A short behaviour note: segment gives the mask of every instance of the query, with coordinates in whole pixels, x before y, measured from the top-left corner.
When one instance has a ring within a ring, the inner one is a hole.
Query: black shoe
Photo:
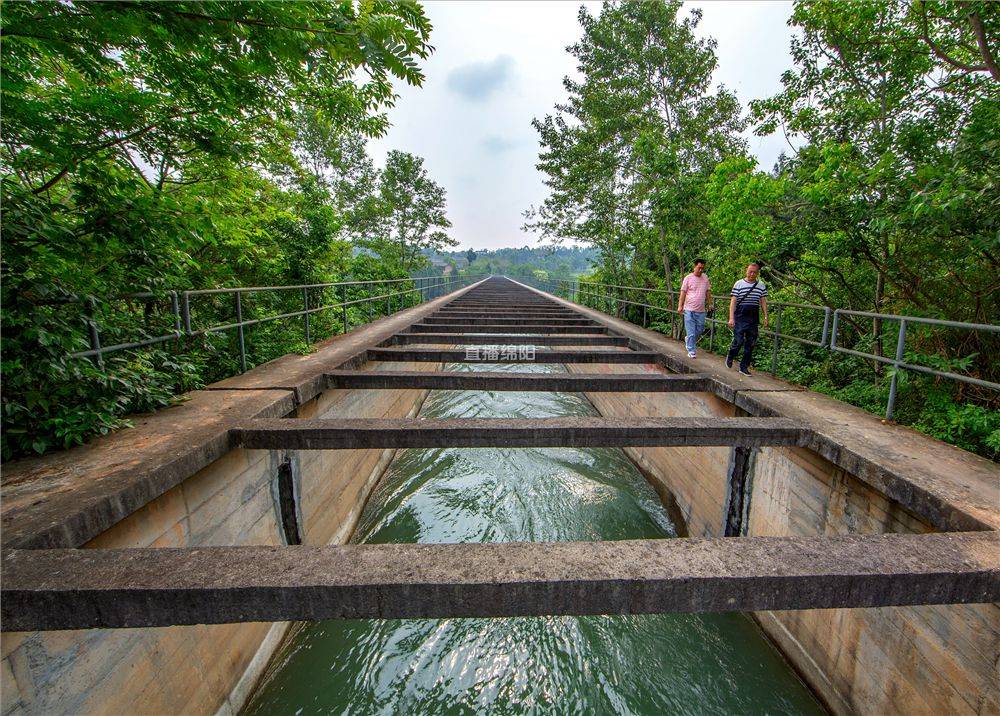
[[[743,375],[748,377],[752,376],[748,369],[740,368],[738,372]]]
[[[733,358],[727,356],[725,363],[727,368],[732,369],[733,365]]]

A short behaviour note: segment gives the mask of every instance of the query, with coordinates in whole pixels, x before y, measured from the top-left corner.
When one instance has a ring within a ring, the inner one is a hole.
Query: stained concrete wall
[[[999,714],[1000,710],[997,664],[1000,657],[1000,609],[996,604],[767,612],[754,615],[764,630],[833,712],[840,714]],[[756,451],[751,470],[750,506],[746,534],[790,536],[929,532],[933,527],[861,481],[816,454],[797,448],[764,448]],[[630,448],[625,450],[662,492],[668,492],[679,507],[691,537],[723,536],[730,452],[728,448]],[[587,396],[603,415],[610,417],[671,416],[733,416],[734,406],[708,393],[591,393]],[[570,372],[658,372],[659,366],[568,365]]]
[[[38,633],[3,633],[0,637],[0,688],[2,692],[2,714],[99,713],[110,714],[237,713],[286,630],[287,624],[250,623],[246,624],[171,627],[152,629],[92,630]],[[281,451],[234,449],[87,543],[85,547],[186,547],[228,545],[275,545],[284,543],[273,485],[280,463],[288,457]],[[353,450],[345,451],[301,451],[296,457],[303,544],[342,543],[349,537],[372,488],[393,457],[393,450]],[[415,415],[427,392],[420,390],[328,390],[297,408],[295,417],[348,417],[401,418]],[[440,370],[440,363],[397,364],[368,363],[364,369]]]

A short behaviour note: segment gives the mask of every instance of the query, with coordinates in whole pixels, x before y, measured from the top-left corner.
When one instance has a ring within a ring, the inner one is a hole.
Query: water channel
[[[470,714],[474,713],[703,714],[820,714],[824,710],[748,617],[739,614],[669,615],[635,616],[412,620],[344,620],[300,624],[280,648],[245,710],[245,714]],[[481,449],[412,449],[401,452],[371,496],[352,539],[354,543],[540,541],[669,538],[677,533],[655,492],[620,449]],[[598,414],[583,394],[467,391],[433,391],[420,413],[427,418],[507,417],[516,419]],[[453,364],[450,370],[562,371],[562,366],[547,364],[515,365]]]

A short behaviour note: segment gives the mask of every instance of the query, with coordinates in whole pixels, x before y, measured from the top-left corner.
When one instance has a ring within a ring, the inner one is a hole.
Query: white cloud
[[[514,66],[514,59],[508,55],[499,55],[490,62],[474,62],[463,65],[454,69],[447,75],[447,87],[466,100],[477,102],[483,101],[499,91],[509,84]]]
[[[497,135],[491,135],[484,138],[481,142],[482,146],[491,154],[500,154],[511,150],[524,143]]]

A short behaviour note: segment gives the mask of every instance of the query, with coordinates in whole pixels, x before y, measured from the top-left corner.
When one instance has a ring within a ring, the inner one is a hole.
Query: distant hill
[[[463,272],[478,274],[482,273],[503,274],[516,278],[535,276],[539,272],[555,277],[576,276],[590,271],[594,263],[598,262],[600,254],[596,249],[558,246],[543,246],[482,250],[441,252],[433,255],[428,255],[434,265],[452,263]],[[465,264],[469,258],[473,258],[466,268]]]

